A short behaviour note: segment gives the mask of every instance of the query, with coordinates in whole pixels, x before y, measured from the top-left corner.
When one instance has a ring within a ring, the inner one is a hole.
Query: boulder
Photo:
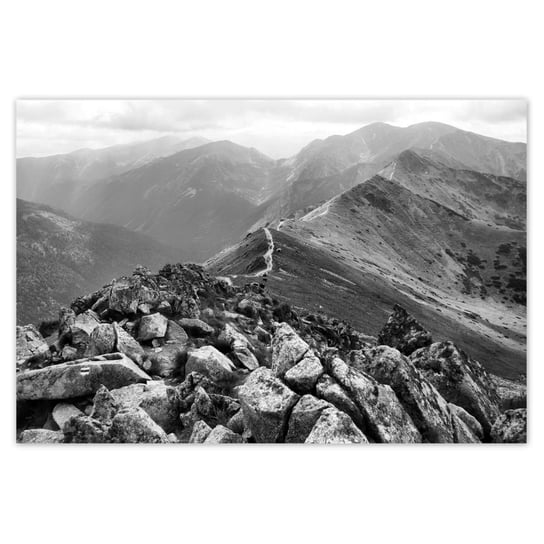
[[[186,345],[188,341],[188,336],[184,329],[180,325],[174,321],[168,319],[168,323],[165,338],[166,342],[169,342],[177,344]]]
[[[24,443],[36,443],[40,444],[49,443],[63,443],[65,439],[64,434],[60,431],[55,431],[43,429],[29,429],[22,432],[19,438],[19,442]]]
[[[365,423],[359,409],[343,388],[328,374],[324,374],[318,381],[316,385],[316,395],[320,398],[325,400],[340,410],[348,414],[351,418],[360,428],[364,427]]]
[[[315,355],[311,354],[306,356],[298,363],[286,372],[284,378],[285,382],[294,390],[302,394],[314,391],[317,381],[324,373],[324,369],[319,359]]]
[[[467,417],[472,418],[465,410],[450,403],[449,406],[452,419],[452,424],[454,432],[454,443],[480,443],[481,441],[466,421],[468,421]],[[479,425],[479,424],[473,417],[474,421]]]
[[[453,415],[456,416],[456,419],[460,419],[467,428],[471,436],[475,438],[477,442],[481,442],[484,438],[484,432],[482,426],[476,418],[475,418],[464,409],[454,404],[450,403],[449,402],[448,406]],[[456,423],[454,420],[454,424]]]
[[[60,430],[63,430],[65,424],[71,417],[76,416],[83,415],[82,411],[72,404],[68,403],[57,403],[52,412],[53,419]]]
[[[168,437],[165,431],[150,417],[146,411],[141,408],[136,407],[127,409],[123,408],[114,416],[109,433],[109,437],[112,442],[121,443],[169,443]]]
[[[414,443],[421,442],[421,435],[414,423],[400,402],[392,388],[387,385],[382,385],[368,375],[349,366],[339,358],[334,358],[328,365],[329,373],[343,389],[357,407],[360,415],[356,421],[362,421],[362,428],[367,436],[381,443]]]
[[[346,414],[333,407],[324,410],[315,424],[305,441],[306,444],[361,444],[368,443],[367,438],[353,422],[350,417]]]
[[[243,411],[241,409],[236,412],[232,416],[227,422],[226,426],[234,432],[241,435],[245,434],[245,427],[243,415]]]
[[[38,331],[35,326],[30,324],[30,325],[16,327],[16,366],[17,370],[41,366],[50,359],[50,351],[48,345],[42,336]]]
[[[192,372],[197,372],[208,377],[216,383],[230,382],[233,378],[233,372],[236,368],[231,360],[212,346],[204,346],[189,353],[187,362],[185,368],[185,374],[187,375]]]
[[[237,306],[237,311],[243,315],[249,318],[256,318],[258,317],[261,306],[257,301],[249,299],[242,299]]]
[[[378,344],[385,345],[395,348],[405,355],[409,355],[414,351],[419,348],[427,346],[432,343],[432,336],[411,316],[406,311],[402,306],[396,304],[391,315],[384,327],[379,334],[377,340]]]
[[[236,360],[243,366],[249,370],[254,370],[259,366],[259,362],[253,353],[251,344],[245,336],[234,328],[233,326],[227,323],[217,339],[227,344],[231,350]]]
[[[405,356],[395,349],[385,346],[379,346],[368,351],[369,359],[366,365],[366,371],[381,384],[389,385],[393,390],[404,408],[421,434],[425,442],[453,443],[455,436],[449,408],[446,401]]]
[[[66,422],[64,427],[65,441],[69,443],[104,443],[109,441],[109,426],[108,424],[87,415],[81,415],[72,417]]]
[[[154,348],[147,350],[147,358],[142,365],[144,370],[151,375],[160,376],[166,378],[170,378],[181,372],[184,363],[187,355],[185,348],[177,344],[167,344],[161,347]]]
[[[108,294],[108,305],[109,309],[124,315],[132,315],[136,314],[140,304],[147,304],[151,307],[155,307],[160,301],[160,295],[157,289],[150,282],[146,276],[138,275],[134,275],[129,278],[122,278],[115,280],[112,284]]]
[[[491,429],[491,438],[494,443],[527,443],[527,410],[521,407],[520,409],[508,410],[498,417]]]
[[[499,399],[499,405],[501,410],[507,410],[527,407],[527,388],[526,383],[519,381],[514,381],[492,375],[491,378],[494,383]]]
[[[131,360],[122,354],[115,353],[53,365],[43,369],[33,370],[17,373],[17,400],[24,400],[61,399],[72,398],[94,394],[102,384],[109,389],[113,389],[134,383],[144,382],[151,380],[149,376],[144,372]]]
[[[168,433],[174,430],[178,424],[179,410],[175,388],[167,385],[160,381],[150,381],[145,384],[134,384],[116,389],[110,391],[111,396],[116,405],[121,408],[141,408],[161,427]]]
[[[189,336],[196,337],[205,337],[213,334],[214,330],[210,325],[199,319],[195,318],[183,318],[178,320],[179,325],[184,329]]]
[[[105,386],[101,386],[96,393],[93,400],[93,405],[90,417],[101,422],[109,425],[115,415],[119,410],[119,405],[110,391]]]
[[[202,420],[197,420],[194,424],[191,435],[189,439],[189,443],[204,443],[206,439],[212,430],[208,424]]]
[[[222,425],[216,425],[208,435],[204,442],[206,444],[218,444],[239,443],[243,442],[242,436],[233,432],[233,431]]]
[[[447,401],[463,408],[477,419],[484,429],[484,433],[488,436],[493,423],[499,415],[499,400],[494,383],[490,376],[480,364],[469,357],[450,342],[440,342],[418,350],[411,355],[410,359],[413,364]]]
[[[116,336],[116,347],[117,351],[124,354],[140,366],[143,366],[145,356],[145,352],[141,345],[126,331],[118,324],[114,322],[113,325]]]
[[[163,338],[166,334],[168,323],[168,319],[160,313],[155,313],[150,315],[144,315],[141,319],[139,324],[138,337],[139,341],[148,341],[157,338]]]
[[[333,406],[329,403],[308,394],[301,397],[293,409],[289,418],[287,435],[285,441],[289,443],[304,443],[323,411]]]
[[[264,367],[261,367],[251,373],[245,383],[239,390],[239,397],[246,426],[250,429],[252,434],[257,442],[266,443],[280,442],[284,440],[287,429],[287,423],[292,409],[300,397],[288,388],[275,376],[271,370]]]
[[[90,338],[92,332],[99,324],[98,316],[92,310],[88,310],[76,316],[73,323],[70,328],[71,340],[72,345],[78,350],[78,354],[81,358],[85,354]]]
[[[91,357],[108,353],[116,352],[116,333],[114,325],[106,323],[100,323],[91,332],[85,354],[86,357]]]
[[[67,345],[65,345],[62,350],[61,353],[61,359],[64,361],[72,361],[77,359],[78,357],[78,353],[77,349],[71,346]]]
[[[283,378],[286,372],[300,362],[309,352],[309,347],[287,323],[281,323],[276,330],[272,342],[272,371],[278,377]]]

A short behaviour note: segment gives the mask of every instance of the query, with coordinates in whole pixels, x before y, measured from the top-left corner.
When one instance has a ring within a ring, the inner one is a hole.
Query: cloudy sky
[[[254,147],[275,158],[293,155],[311,140],[335,134],[346,134],[367,124],[378,121],[404,126],[423,121],[439,121],[482,134],[510,141],[526,141],[526,102],[519,100],[19,100],[16,105],[17,156],[39,156],[68,152],[82,148],[96,148],[172,135],[184,138],[200,136],[213,140],[228,139],[242,145]]]

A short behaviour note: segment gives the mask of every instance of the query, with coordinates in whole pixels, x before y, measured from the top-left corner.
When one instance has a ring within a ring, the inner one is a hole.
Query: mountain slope
[[[17,159],[17,196],[23,199],[55,206],[65,209],[70,205],[71,200],[82,186],[100,179],[110,177],[140,166],[158,158],[167,156],[183,150],[202,145],[209,142],[202,138],[192,138],[184,140],[174,137],[167,136],[149,141],[118,145],[100,149],[82,149],[69,153],[43,157],[26,157]]]
[[[87,220],[112,223],[145,233],[165,243],[183,249],[191,260],[200,261],[212,255],[244,234],[248,226],[246,220],[253,214],[264,195],[269,193],[275,161],[254,150],[225,141],[209,144],[175,154],[95,184],[84,191],[71,208],[73,214]]]
[[[112,225],[101,225],[77,220],[58,210],[17,199],[17,323],[38,323],[42,320],[58,317],[58,307],[69,304],[79,293],[94,291],[115,276],[141,265],[156,268],[168,262],[176,262],[184,259],[182,252],[165,246],[143,235]]]
[[[334,198],[297,220],[282,222],[280,231],[272,231],[276,248],[273,271],[268,277],[274,288],[303,307],[319,308],[341,319],[349,319],[361,329],[375,332],[393,300],[397,300],[439,337],[451,337],[469,347],[473,355],[496,372],[512,376],[525,371],[526,320],[525,315],[526,280],[525,184],[512,179],[445,167],[411,152],[400,155],[396,168],[392,165],[382,171],[392,179],[377,175]],[[208,263],[211,269],[219,273],[248,274],[263,264],[258,256],[262,249],[262,242],[253,241],[256,234]]]

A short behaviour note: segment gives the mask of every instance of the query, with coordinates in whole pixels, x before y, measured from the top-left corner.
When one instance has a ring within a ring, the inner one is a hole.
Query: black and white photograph
[[[526,253],[527,103],[519,100],[22,100],[17,102],[17,441],[24,443],[185,443],[224,444],[525,443],[527,438],[526,373]]]
[[[540,332],[544,326],[543,182],[544,100],[542,9],[536,1],[331,0],[222,1],[146,0],[30,0],[0,3],[2,76],[0,91],[2,290],[0,321],[2,344],[0,540],[18,544],[126,543],[307,544],[535,544],[543,541],[540,491],[544,485],[544,411]]]

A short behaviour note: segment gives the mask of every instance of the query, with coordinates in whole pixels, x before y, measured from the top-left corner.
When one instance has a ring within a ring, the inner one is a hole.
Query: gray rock
[[[33,370],[17,373],[17,400],[65,399],[94,394],[102,384],[109,389],[113,389],[134,383],[145,382],[151,378],[122,353],[104,355],[89,359],[82,359],[50,366],[43,369]]]
[[[499,414],[499,400],[494,383],[490,376],[479,363],[471,359],[451,342],[440,342],[414,352],[410,359],[413,364],[447,401],[463,408],[477,419],[482,425],[485,435],[489,435],[491,427]]]
[[[137,313],[138,306],[141,304],[149,304],[151,308],[156,306],[160,300],[159,292],[154,288],[145,284],[145,277],[139,276],[133,276],[129,278],[121,278],[114,281],[110,289],[108,296],[108,303],[109,309],[124,315],[133,315]]]
[[[313,391],[319,378],[324,374],[324,369],[319,359],[315,355],[311,354],[304,357],[299,363],[292,367],[286,372],[284,377],[285,381],[291,388],[300,393],[309,393]]]
[[[245,422],[257,442],[272,443],[283,441],[286,435],[288,419],[292,408],[300,397],[284,385],[279,379],[275,377],[271,370],[264,367],[261,367],[251,373],[245,383],[239,390],[239,397]]]
[[[148,359],[144,362],[142,366],[145,371],[152,375],[160,376],[166,378],[172,377],[181,372],[181,370],[187,354],[184,347],[177,344],[167,344],[161,347],[149,349],[147,352]]]
[[[258,317],[261,306],[258,302],[250,299],[243,299],[238,303],[237,308],[238,312],[250,318],[254,318]]]
[[[213,381],[217,383],[228,382],[233,379],[233,372],[236,368],[232,362],[227,357],[212,346],[204,346],[189,353],[187,362],[185,368],[186,375],[192,372],[197,372],[208,377]]]
[[[234,432],[238,434],[243,435],[245,431],[245,426],[243,412],[240,408],[228,421],[226,426]]]
[[[114,330],[116,335],[116,345],[117,351],[124,354],[135,362],[139,367],[143,366],[145,356],[145,352],[141,345],[126,331],[116,323],[113,323]]]
[[[214,330],[210,325],[199,319],[195,318],[183,318],[178,321],[179,325],[192,337],[205,337],[213,334]]]
[[[30,429],[22,432],[19,439],[19,442],[24,443],[35,443],[39,444],[50,443],[64,443],[64,434],[60,431],[55,431],[43,429]]]
[[[330,374],[339,384],[357,407],[360,415],[355,421],[362,421],[362,427],[368,436],[382,443],[414,443],[421,442],[421,435],[394,392],[388,385],[381,385],[375,380],[362,372],[348,366],[345,362],[338,358],[334,358],[328,366]]]
[[[67,345],[65,345],[62,350],[61,353],[61,357],[63,361],[72,361],[77,359],[78,357],[78,353],[77,349],[71,346]]]
[[[289,419],[287,436],[285,441],[289,443],[304,443],[323,411],[333,406],[329,403],[308,394],[301,397],[293,409]]]
[[[508,410],[498,417],[491,429],[491,438],[494,443],[527,443],[527,409],[519,408],[521,409]]]
[[[527,388],[526,383],[506,379],[498,376],[490,375],[493,382],[494,382],[498,397],[499,397],[499,405],[501,410],[507,410],[527,407]]]
[[[82,415],[72,417],[66,422],[64,427],[65,441],[69,443],[104,443],[109,441],[109,425],[103,422],[86,415]]]
[[[175,321],[169,320],[166,332],[165,339],[167,342],[171,342],[177,344],[186,345],[188,341],[188,336],[184,329],[177,323]]]
[[[445,400],[415,367],[411,362],[396,349],[385,346],[380,346],[369,351],[369,361],[366,365],[366,371],[380,383],[388,385],[392,388],[399,400],[421,434],[424,441],[430,442],[451,443],[455,442],[455,435],[452,423],[451,413]]]
[[[316,385],[316,395],[320,398],[325,400],[341,411],[347,413],[356,424],[360,428],[364,427],[365,423],[362,414],[357,406],[342,387],[330,376],[328,374],[324,374],[318,381]]]
[[[168,319],[160,313],[155,313],[150,315],[144,315],[140,321],[138,333],[138,339],[141,341],[148,341],[157,338],[163,338],[166,334],[168,323]]]
[[[63,431],[65,423],[72,417],[82,415],[84,413],[72,404],[68,403],[57,403],[52,412],[52,416],[59,429]]]
[[[122,408],[141,408],[161,427],[168,433],[174,430],[178,424],[179,412],[175,389],[167,385],[160,381],[150,381],[145,384],[135,384],[116,389],[110,391],[111,396],[117,405]]]
[[[353,422],[350,417],[346,414],[333,407],[325,409],[322,413],[305,441],[306,444],[361,444],[368,443],[367,438]]]
[[[469,434],[469,439],[472,438],[474,442],[481,442],[484,438],[484,432],[482,427],[478,420],[462,408],[449,402],[448,406],[455,418],[461,420],[463,424],[467,429]],[[466,434],[464,428],[460,431]],[[458,425],[454,419],[454,426]]]
[[[283,378],[286,372],[300,362],[309,352],[309,347],[307,343],[303,341],[287,323],[281,323],[276,330],[272,342],[272,371],[278,377]]]
[[[86,357],[92,357],[103,354],[115,352],[116,350],[116,332],[114,327],[112,324],[104,323],[100,323],[91,332],[85,354]]]
[[[413,317],[408,314],[404,308],[397,304],[394,306],[394,310],[381,332],[379,334],[377,340],[378,344],[385,345],[395,348],[405,355],[409,355],[414,351],[419,348],[432,344],[432,337]]]
[[[189,439],[189,443],[204,443],[208,436],[212,430],[208,424],[202,420],[197,420],[194,424],[191,435]]]
[[[46,362],[50,359],[50,353],[48,345],[34,325],[16,326],[16,365],[17,369],[30,368],[34,366],[38,366]]]
[[[111,427],[109,431],[109,437],[112,442],[125,443],[169,443],[168,437],[164,430],[141,408],[121,409],[113,418]]]
[[[218,426],[214,427],[207,437],[204,442],[206,444],[221,444],[238,443],[242,443],[243,441],[242,437],[226,427],[221,425],[216,425]]]
[[[71,343],[78,351],[78,356],[84,356],[89,342],[92,331],[99,325],[99,318],[92,310],[88,310],[76,316],[74,322],[70,328],[71,338]]]
[[[119,405],[113,396],[105,386],[101,386],[94,396],[92,409],[90,413],[90,417],[101,422],[109,425],[115,415],[119,410]]]

